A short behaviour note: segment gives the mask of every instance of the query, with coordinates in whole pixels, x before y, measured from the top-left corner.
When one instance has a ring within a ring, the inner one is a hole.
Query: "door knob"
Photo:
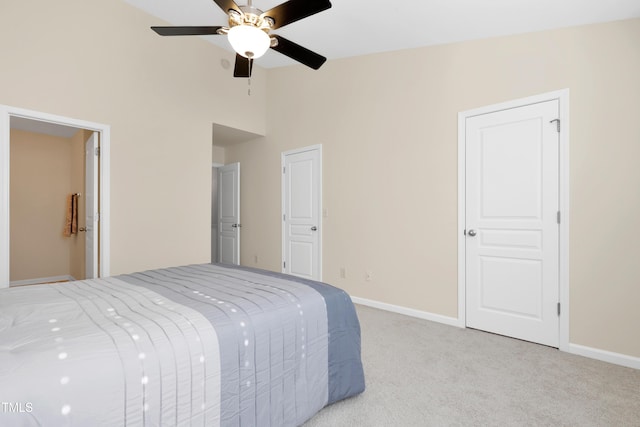
[[[477,234],[475,230],[471,229],[468,232],[467,231],[468,235],[472,237],[476,236],[476,234]]]
[[[316,226],[312,226],[311,229],[311,231],[316,231],[317,229],[317,227]]]
[[[241,226],[241,224],[232,224],[231,227],[236,228],[240,228]]]

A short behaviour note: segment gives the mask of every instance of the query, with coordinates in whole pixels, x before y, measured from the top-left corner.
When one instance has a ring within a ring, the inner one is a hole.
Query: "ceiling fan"
[[[213,0],[228,16],[228,27],[220,26],[154,26],[150,28],[158,34],[164,36],[209,35],[227,35],[229,41],[236,53],[236,58],[234,70],[234,77],[251,77],[253,60],[263,55],[267,49],[271,48],[309,67],[317,70],[324,64],[326,58],[278,35],[270,34],[271,30],[277,29],[330,8],[331,4],[329,0],[290,0],[264,12],[252,6],[252,1],[248,0],[248,4],[240,7],[232,0]]]

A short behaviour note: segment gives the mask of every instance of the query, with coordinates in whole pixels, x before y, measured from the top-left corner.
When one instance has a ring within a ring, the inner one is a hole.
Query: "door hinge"
[[[286,168],[287,167],[283,166],[283,174],[287,173],[286,172]]]
[[[553,119],[555,120],[551,120],[550,123],[556,123],[556,128],[558,133],[560,133],[561,129],[561,124],[560,119]]]
[[[286,221],[286,214],[283,214],[283,221]]]
[[[561,222],[561,212],[559,211],[557,211],[557,223],[560,224]]]
[[[557,313],[559,317],[561,314],[561,304],[559,301],[557,304]]]
[[[95,156],[100,156],[100,147],[96,147],[95,150]]]
[[[286,261],[283,261],[283,269],[286,269]]]

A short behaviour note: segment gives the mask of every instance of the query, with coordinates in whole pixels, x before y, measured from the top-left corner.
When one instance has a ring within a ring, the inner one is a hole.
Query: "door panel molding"
[[[99,277],[106,277],[110,275],[110,126],[102,124],[4,105],[0,105],[0,288],[10,287],[10,220],[9,216],[10,190],[10,117],[17,117],[84,129],[99,133],[100,145],[99,171],[100,191],[99,268]]]
[[[476,116],[554,100],[558,100],[561,131],[559,137],[560,148],[559,153],[559,204],[561,215],[561,221],[559,227],[559,297],[561,308],[559,335],[559,349],[563,351],[569,351],[569,203],[569,132],[570,128],[569,117],[569,88],[528,97],[500,103],[458,113],[458,226],[457,230],[458,256],[458,327],[466,328],[466,238],[464,234],[466,223],[466,120]]]

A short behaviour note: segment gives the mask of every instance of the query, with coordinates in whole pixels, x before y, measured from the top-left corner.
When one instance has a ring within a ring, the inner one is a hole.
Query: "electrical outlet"
[[[370,271],[366,271],[365,274],[365,280],[368,281],[372,281],[373,279],[373,273]]]
[[[345,267],[341,267],[340,270],[340,278],[346,278],[346,271]]]

